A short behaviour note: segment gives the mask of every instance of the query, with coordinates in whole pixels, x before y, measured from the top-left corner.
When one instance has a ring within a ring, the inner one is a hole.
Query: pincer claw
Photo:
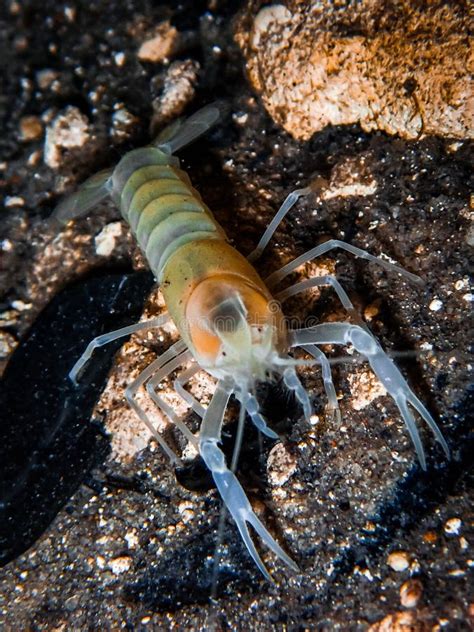
[[[256,515],[242,487],[234,473],[227,468],[223,454],[216,442],[208,440],[200,444],[200,453],[207,466],[210,470],[225,505],[231,514],[236,524],[242,538],[252,558],[266,579],[273,581],[261,558],[250,535],[247,523],[253,527],[267,547],[290,568],[295,572],[299,571],[298,566],[283,550]]]

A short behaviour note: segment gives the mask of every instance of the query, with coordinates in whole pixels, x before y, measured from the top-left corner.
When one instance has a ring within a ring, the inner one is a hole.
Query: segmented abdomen
[[[179,167],[179,162],[176,157],[168,155],[153,146],[130,151],[118,164],[113,173],[112,180],[112,197],[119,207],[124,218],[129,223],[158,281],[167,261],[179,248],[190,241],[208,239],[225,239],[225,235],[210,211],[202,201],[198,193],[192,186],[188,176]]]

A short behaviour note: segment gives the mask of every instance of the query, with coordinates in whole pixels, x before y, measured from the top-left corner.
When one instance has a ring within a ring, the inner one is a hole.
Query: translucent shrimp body
[[[173,153],[208,129],[220,115],[215,107],[208,106],[180,125],[165,131],[152,146],[135,150],[124,156],[117,166],[89,179],[78,191],[59,204],[53,217],[62,223],[85,214],[106,197],[112,198],[129,224],[160,285],[168,312],[155,320],[126,327],[94,339],[71,370],[71,379],[76,380],[96,347],[139,330],[158,328],[171,318],[179,331],[180,340],[146,368],[126,390],[126,397],[132,408],[148,427],[171,460],[179,464],[180,459],[155,429],[135,398],[138,389],[145,384],[150,396],[168,418],[197,449],[212,474],[225,505],[233,517],[248,551],[265,577],[270,577],[250,536],[248,526],[252,526],[266,545],[288,566],[296,571],[297,567],[255,514],[234,472],[246,412],[259,430],[273,439],[279,438],[262,417],[254,391],[255,382],[267,380],[270,374],[280,374],[287,388],[294,393],[307,418],[312,412],[311,400],[296,374],[297,361],[288,354],[293,347],[301,347],[320,365],[330,413],[339,415],[339,411],[328,360],[318,344],[350,345],[365,357],[396,403],[413,440],[422,466],[426,466],[422,444],[410,406],[426,421],[448,455],[448,448],[433,418],[410,388],[400,372],[357,314],[349,298],[336,278],[329,275],[304,281],[279,292],[274,296],[281,301],[313,286],[331,285],[356,324],[342,322],[288,331],[280,305],[270,293],[298,266],[335,248],[341,248],[419,283],[418,277],[345,242],[331,240],[312,249],[263,281],[251,263],[256,260],[268,243],[277,226],[301,195],[311,193],[310,187],[293,192],[289,195],[252,254],[246,259],[226,241],[225,234],[190,182]],[[174,381],[176,391],[202,419],[199,435],[194,435],[157,392],[160,382],[181,366],[194,363]],[[219,446],[224,415],[231,395],[235,395],[241,406],[237,447],[230,469]],[[205,370],[218,380],[216,390],[208,407],[204,408],[183,386],[199,370]]]

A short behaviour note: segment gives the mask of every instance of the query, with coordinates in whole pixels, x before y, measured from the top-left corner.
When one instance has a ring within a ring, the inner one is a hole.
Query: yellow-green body
[[[249,316],[249,324],[265,324],[280,325],[281,315],[279,310],[273,311],[269,308],[272,298],[265,285],[253,266],[235,249],[228,243],[224,232],[191,183],[188,176],[179,167],[179,159],[153,147],[146,147],[128,153],[115,168],[112,177],[112,197],[119,206],[123,216],[129,224],[159,283],[169,312],[183,339],[196,357],[212,365],[220,347],[220,342],[215,335],[210,335],[205,321],[208,313],[237,293],[244,298]],[[283,330],[280,339],[285,338]]]
[[[123,216],[129,224],[156,277],[160,282],[163,268],[168,260],[182,245],[201,238],[209,240],[225,240],[225,234],[190,182],[189,178],[179,167],[179,160],[155,147],[147,147],[130,152],[117,164],[112,176],[112,197],[119,206]]]

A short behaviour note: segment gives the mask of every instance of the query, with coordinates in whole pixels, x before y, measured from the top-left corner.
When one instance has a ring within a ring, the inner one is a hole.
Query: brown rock
[[[415,613],[411,612],[397,612],[387,616],[382,620],[374,624],[369,628],[369,632],[422,632],[427,631],[431,628],[423,622],[417,619]]]
[[[272,117],[297,139],[305,140],[326,126],[358,123],[367,131],[378,129],[407,138],[417,138],[425,133],[457,138],[472,137],[474,116],[473,83],[469,68],[473,56],[468,37],[467,10],[463,3],[430,2],[418,8],[406,0],[399,0],[388,5],[380,0],[366,0],[356,5],[346,0],[336,4],[329,0],[325,0],[312,6],[310,2],[292,0],[285,6],[277,4],[265,7],[257,13],[249,9],[237,28],[236,38],[245,55],[249,77]]]
[[[138,57],[140,61],[155,63],[161,62],[165,59],[170,57],[174,50],[178,33],[175,27],[171,26],[168,20],[158,25],[152,37],[142,43],[138,51]]]
[[[404,582],[400,589],[400,599],[401,605],[407,608],[413,608],[417,606],[422,595],[423,591],[423,587],[422,583],[418,580],[414,579],[407,580],[409,581]]]
[[[43,127],[40,119],[36,116],[25,116],[20,119],[20,132],[21,140],[28,142],[39,139],[42,135],[43,131]]]

